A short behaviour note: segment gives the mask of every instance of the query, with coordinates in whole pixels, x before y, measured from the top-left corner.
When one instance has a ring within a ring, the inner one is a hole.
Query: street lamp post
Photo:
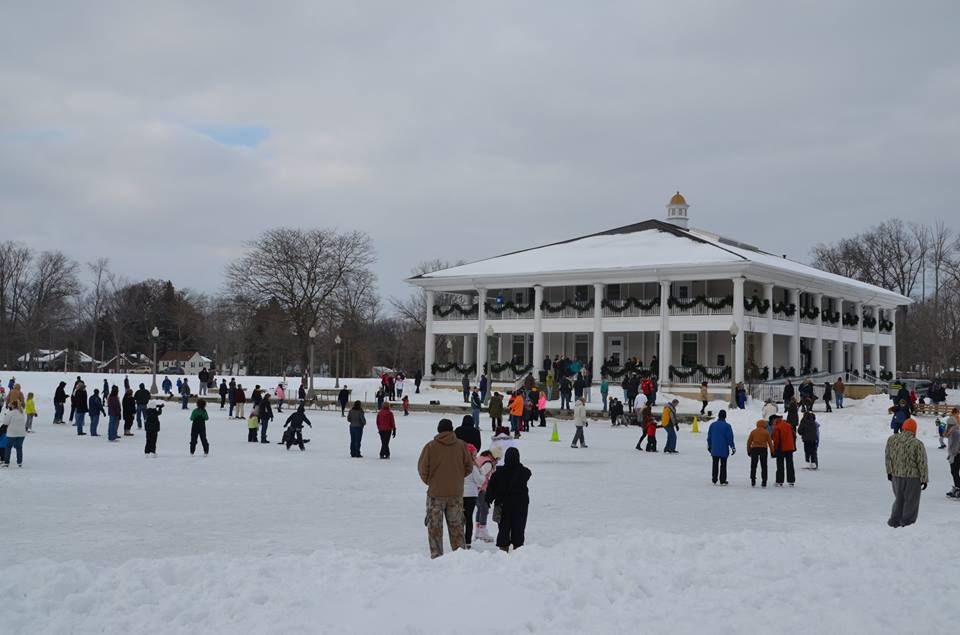
[[[737,366],[736,353],[736,340],[740,330],[736,322],[732,322],[729,331],[731,338],[731,356],[730,395],[729,409],[733,410],[737,407],[736,394],[736,378],[735,371]]]
[[[314,381],[314,343],[317,333],[315,329],[311,328],[308,334],[310,341],[309,364],[310,367],[309,372],[309,399],[315,399]]]
[[[340,368],[340,347],[342,340],[338,334],[335,338],[336,352],[336,366],[335,370],[336,374],[335,384],[335,388],[339,388]]]
[[[158,390],[156,378],[157,372],[157,342],[159,335],[159,329],[155,326],[151,332],[153,343],[153,378],[151,388],[151,394],[157,394]]]

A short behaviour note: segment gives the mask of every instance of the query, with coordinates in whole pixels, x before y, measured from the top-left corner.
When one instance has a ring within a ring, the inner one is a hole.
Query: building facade
[[[486,369],[493,378],[508,381],[530,370],[542,369],[544,358],[564,357],[591,365],[596,378],[600,367],[609,378],[619,377],[629,362],[658,375],[662,385],[760,380],[825,372],[887,377],[896,370],[895,308],[911,301],[897,293],[810,267],[721,236],[689,227],[688,204],[679,192],[668,202],[666,217],[417,276],[408,281],[425,289],[427,301],[425,372],[427,379],[452,378]]]

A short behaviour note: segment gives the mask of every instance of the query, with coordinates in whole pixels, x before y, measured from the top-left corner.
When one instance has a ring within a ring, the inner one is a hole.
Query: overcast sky
[[[458,2],[79,2],[38,0],[0,6],[0,237],[63,251],[82,263],[106,255],[116,270],[131,278],[158,277],[202,291],[218,291],[226,265],[259,230],[276,226],[326,226],[369,231],[378,252],[377,272],[384,295],[407,294],[403,279],[417,263],[431,258],[471,260],[664,215],[666,201],[679,188],[691,203],[691,223],[804,261],[816,241],[831,240],[893,216],[926,221],[945,219],[960,230],[960,1],[868,1]]]

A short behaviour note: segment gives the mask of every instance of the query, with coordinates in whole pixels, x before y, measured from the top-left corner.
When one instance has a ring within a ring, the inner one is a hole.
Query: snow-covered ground
[[[704,434],[681,430],[677,456],[636,452],[637,431],[595,423],[586,430],[588,449],[571,450],[572,423],[560,422],[561,443],[549,443],[549,429],[537,429],[520,440],[521,458],[533,471],[527,547],[507,556],[485,545],[430,561],[423,522],[424,494],[415,466],[421,446],[435,434],[437,415],[400,416],[391,461],[377,461],[378,442],[368,426],[361,460],[349,459],[346,424],[337,413],[313,413],[307,452],[246,442],[245,423],[230,420],[214,405],[208,428],[211,457],[189,457],[187,414],[171,404],[163,414],[157,460],[143,457],[143,434],[111,445],[105,438],[77,437],[70,426],[50,426],[53,389],[61,374],[17,373],[25,391],[38,392],[39,420],[25,444],[25,468],[0,470],[1,532],[5,554],[0,594],[5,600],[2,633],[405,633],[627,633],[949,632],[956,623],[947,603],[960,558],[950,544],[960,506],[943,495],[951,483],[944,451],[938,450],[932,417],[918,419],[930,459],[931,477],[916,526],[895,531],[884,525],[892,498],[884,473],[883,445],[888,433],[887,399],[875,396],[831,415],[822,415],[821,471],[799,470],[796,489],[749,488],[745,437],[759,416],[759,404],[732,415],[739,451],[730,461],[730,487],[711,487]],[[279,424],[270,436],[279,441]]]

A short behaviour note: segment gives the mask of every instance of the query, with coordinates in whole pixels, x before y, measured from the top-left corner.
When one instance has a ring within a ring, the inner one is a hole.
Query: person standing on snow
[[[844,407],[843,402],[844,401],[845,385],[842,379],[842,377],[838,377],[837,381],[833,385],[833,392],[834,396],[835,404],[838,409],[842,409]]]
[[[90,422],[90,436],[101,436],[97,433],[100,416],[107,414],[103,407],[103,403],[99,393],[99,389],[94,389],[93,395],[89,398],[88,403]]]
[[[475,426],[479,428],[480,416],[483,401],[481,396],[477,387],[474,387],[470,396],[470,403],[472,416]]]
[[[823,393],[822,398],[825,403],[825,409],[827,413],[832,412],[832,408],[831,404],[832,398],[832,387],[829,381],[825,381],[823,387]]]
[[[287,451],[294,445],[297,445],[301,451],[305,451],[305,443],[302,434],[304,424],[312,428],[312,424],[306,416],[304,407],[301,403],[297,408],[287,419],[284,425],[284,428],[290,427],[284,434],[284,440],[280,443],[285,443]]]
[[[699,390],[700,398],[702,405],[700,413],[701,417],[704,415],[709,402],[708,382],[703,381],[700,386]]]
[[[588,424],[586,414],[586,407],[582,396],[576,400],[574,408],[574,413],[573,417],[576,430],[571,444],[571,448],[578,448],[577,443],[579,440],[580,448],[587,448],[584,436],[584,427]]]
[[[512,447],[506,450],[502,467],[498,467],[493,473],[488,484],[486,492],[487,503],[493,506],[496,511],[498,504],[500,509],[496,544],[501,550],[507,552],[512,544],[514,549],[520,548],[525,542],[525,528],[527,521],[529,506],[529,493],[527,484],[532,475],[531,471],[520,463],[519,449]]]
[[[471,415],[464,415],[462,421],[461,425],[457,427],[454,431],[456,437],[465,443],[471,444],[476,448],[480,449],[482,446],[482,440],[480,432],[475,423]]]
[[[766,488],[768,477],[768,451],[773,454],[773,446],[770,434],[768,430],[768,420],[761,419],[757,422],[756,427],[749,435],[747,441],[748,454],[751,458],[750,469],[750,478],[752,487],[756,487],[756,474],[758,463],[761,468],[761,486]]]
[[[380,455],[379,459],[390,459],[390,451],[389,446],[391,438],[396,438],[396,427],[395,418],[390,406],[390,402],[386,402],[381,410],[377,413],[376,424],[381,443]]]
[[[946,421],[946,428],[944,436],[947,440],[947,459],[950,466],[950,470],[953,481],[953,489],[946,495],[951,498],[960,498],[960,409],[954,407]]]
[[[345,384],[340,390],[338,394],[338,402],[341,408],[341,416],[344,417],[346,416],[345,412],[348,405],[349,398],[350,392]]]
[[[264,393],[261,398],[257,413],[260,426],[260,442],[264,444],[268,443],[267,436],[268,427],[270,420],[274,417],[272,408],[270,402],[270,394]]]
[[[63,417],[65,408],[64,405],[67,399],[67,395],[65,390],[66,382],[60,381],[54,396],[54,424],[64,424]]]
[[[444,520],[446,520],[451,550],[463,549],[465,539],[463,506],[464,480],[474,470],[474,462],[464,443],[454,436],[452,422],[448,419],[441,419],[437,427],[438,434],[424,446],[418,461],[418,472],[422,482],[428,486],[425,524],[428,530],[428,542],[432,559],[443,555],[443,540],[442,533]]]
[[[188,410],[188,402],[191,395],[190,387],[189,386],[188,381],[185,377],[180,387],[180,393],[182,406],[182,410]]]
[[[236,390],[236,419],[245,419],[245,410],[246,396],[245,391],[241,384],[238,383]]]
[[[903,424],[910,416],[910,409],[906,400],[900,400],[897,405],[892,406],[888,411],[892,416],[890,426],[894,434],[898,434],[900,431]]]
[[[491,451],[487,450],[480,453],[476,460],[477,465],[483,478],[483,482],[479,490],[477,498],[477,521],[475,530],[475,534],[478,539],[487,542],[492,542],[492,539],[487,532],[486,527],[489,514],[489,506],[486,500],[486,489],[493,472],[496,466],[497,460]],[[467,519],[468,524],[471,519]]]
[[[803,417],[797,431],[801,438],[804,446],[805,460],[808,469],[818,469],[819,424],[813,412],[809,410]]]
[[[190,454],[194,456],[198,440],[199,439],[204,451],[204,456],[208,456],[209,452],[209,445],[206,435],[206,422],[209,416],[206,410],[206,400],[201,398],[197,400],[196,405],[190,416],[191,425],[190,442]]]
[[[172,389],[173,385],[171,381],[168,376],[165,376],[161,384],[162,390],[168,397],[172,396]]]
[[[463,374],[461,382],[464,403],[470,403],[470,383],[467,374]]]
[[[465,549],[472,549],[473,530],[474,526],[473,517],[481,489],[484,485],[485,479],[477,463],[477,447],[467,442],[466,446],[473,463],[472,471],[464,479],[463,506]]]
[[[222,378],[219,386],[220,406],[220,410],[224,409],[229,393],[229,388],[226,382],[225,378]]]
[[[717,485],[719,476],[720,485],[728,485],[727,476],[727,465],[728,457],[736,452],[732,426],[726,420],[726,410],[719,410],[718,419],[710,424],[707,436],[707,447],[712,459],[712,484]]]
[[[762,409],[762,415],[765,420],[767,420],[773,415],[778,414],[778,407],[776,403],[771,399],[767,399]]]
[[[122,415],[124,422],[124,436],[134,436],[131,431],[134,421],[136,406],[134,399],[133,392],[128,388],[125,393],[121,403],[122,409]]]
[[[285,389],[284,385],[280,382],[275,389],[274,394],[276,399],[277,405],[277,413],[282,413],[282,407],[286,396]]]
[[[3,454],[3,467],[8,468],[15,449],[17,453],[17,466],[22,468],[23,456],[23,445],[26,434],[26,416],[18,399],[7,402],[7,408],[3,415],[2,424],[6,432],[6,448]]]
[[[773,453],[776,459],[776,486],[783,487],[784,481],[784,470],[786,470],[786,480],[792,488],[795,484],[795,472],[793,455],[796,450],[795,434],[791,425],[780,417],[774,424],[772,438]]]
[[[497,428],[501,426],[504,406],[502,397],[499,392],[494,392],[494,393],[490,400],[488,407],[488,413],[491,419],[492,431],[496,432]]]
[[[198,394],[201,395],[206,395],[208,390],[209,374],[206,368],[204,366],[198,374],[198,381],[199,385]],[[186,378],[184,381],[186,382]]]
[[[30,392],[26,396],[25,408],[26,422],[25,427],[27,433],[33,433],[32,426],[33,421],[38,415],[34,398],[34,393]]]
[[[108,441],[115,441],[119,439],[119,422],[122,415],[121,404],[119,396],[119,387],[114,384],[107,399],[108,431]]]
[[[899,433],[895,433],[888,439],[885,449],[885,460],[888,479],[891,483],[895,498],[888,523],[890,527],[901,527],[911,525],[917,521],[921,492],[926,489],[928,482],[928,468],[926,451],[922,442],[916,438],[917,426],[916,421],[909,417],[903,424]]]
[[[677,437],[677,429],[678,423],[676,410],[679,400],[674,399],[663,408],[661,419],[661,425],[667,432],[667,440],[663,452],[665,453],[674,454],[678,453],[676,449]]]
[[[366,424],[365,417],[361,403],[358,399],[353,405],[347,416],[350,436],[350,454],[351,458],[362,458],[361,451],[361,445],[364,425]]]
[[[149,404],[145,412],[145,420],[144,425],[146,437],[144,451],[145,455],[149,456],[156,457],[156,448],[158,435],[160,427],[159,416],[162,414],[163,404],[155,401]]]
[[[88,410],[88,397],[85,385],[82,381],[78,383],[72,399],[72,408],[75,413],[75,423],[79,437],[87,435],[83,430],[85,416]]]
[[[237,385],[233,377],[231,379],[228,388],[228,418],[233,418],[236,405],[237,389]]]
[[[137,428],[142,430],[142,418],[151,397],[150,392],[146,389],[144,384],[140,382],[138,390],[134,394],[134,399],[136,406],[136,416]]]

